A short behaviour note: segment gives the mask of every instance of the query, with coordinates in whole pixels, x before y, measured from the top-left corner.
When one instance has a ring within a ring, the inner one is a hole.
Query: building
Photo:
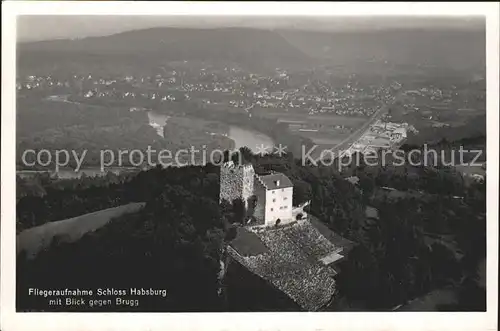
[[[275,172],[261,175],[255,173],[252,165],[236,165],[230,161],[221,167],[220,199],[230,201],[242,198],[247,209],[253,213],[254,221],[237,227],[235,236],[226,247],[222,281],[225,295],[231,311],[317,311],[328,305],[333,300],[335,292],[335,276],[338,272],[335,264],[342,260],[353,246],[352,242],[334,233],[318,219],[303,210],[308,203],[293,207],[293,183],[284,174]]]
[[[278,222],[289,222],[293,220],[292,213],[293,189],[293,184],[286,176],[280,173],[272,173],[264,176],[255,175],[254,192],[257,199],[256,207],[254,213],[254,217],[268,225],[274,225]]]
[[[292,212],[293,190],[293,185],[289,178],[280,173],[274,172],[264,175],[259,175],[255,173],[252,164],[240,165],[236,165],[231,161],[224,164],[221,168],[220,182],[221,180],[220,201],[226,200],[230,203],[237,199],[241,199],[245,204],[246,209],[254,209],[251,213],[257,223],[267,225],[276,225],[276,223],[286,223],[293,220]],[[256,206],[251,206],[253,202]]]
[[[395,130],[391,132],[391,140],[407,139],[407,133],[405,128],[396,128]]]

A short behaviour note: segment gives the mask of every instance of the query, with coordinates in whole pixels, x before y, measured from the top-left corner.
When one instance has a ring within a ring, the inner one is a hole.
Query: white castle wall
[[[293,187],[289,187],[287,188],[283,188],[267,191],[265,201],[266,199],[265,212],[265,225],[274,225],[279,218],[282,224],[288,222],[293,221],[292,212],[293,191]]]

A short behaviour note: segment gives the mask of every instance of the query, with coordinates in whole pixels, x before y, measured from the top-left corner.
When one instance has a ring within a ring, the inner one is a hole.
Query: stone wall
[[[255,173],[252,165],[247,165],[241,166],[243,174],[242,176],[243,180],[242,189],[242,198],[248,206],[248,201],[254,194],[254,181]]]
[[[231,203],[236,199],[240,198],[244,201],[246,206],[248,205],[248,200],[253,196],[254,180],[255,173],[252,165],[241,165],[237,166],[231,161],[221,166],[220,181],[220,200],[226,200]]]
[[[255,176],[254,187],[255,195],[257,199],[257,203],[254,212],[254,216],[259,222],[259,223],[263,224],[265,220],[265,216],[266,196],[266,190],[263,183],[262,182],[258,176],[257,175]]]

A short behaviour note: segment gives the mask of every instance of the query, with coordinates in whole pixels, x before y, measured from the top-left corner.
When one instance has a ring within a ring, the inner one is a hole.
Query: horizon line
[[[66,19],[70,16],[84,19],[88,17],[97,18],[87,15],[23,15],[18,17],[16,43],[30,43],[51,41],[76,40],[91,38],[107,37],[135,31],[141,31],[159,29],[185,29],[204,30],[231,29],[277,31],[298,31],[322,33],[331,33],[376,32],[400,30],[426,30],[430,31],[449,30],[465,31],[484,30],[486,26],[484,17],[471,15],[466,17],[432,16],[375,16],[370,17],[356,16],[344,17],[346,16],[318,17],[291,16],[287,17],[279,16],[274,17],[256,16],[233,16],[229,18],[239,20],[241,22],[220,22],[214,21],[215,16],[202,16],[194,15],[190,17],[204,18],[203,22],[187,22],[183,21],[167,23],[151,22],[142,22],[143,26],[130,27],[125,26],[116,28],[112,26],[104,30],[73,32],[64,30],[63,35],[32,37],[28,36],[29,32],[24,31],[25,36],[19,36],[19,29],[30,29],[28,22],[21,22],[26,19],[33,21],[56,17]],[[165,17],[165,15],[149,16],[139,15],[135,17],[143,19],[152,17],[156,19]],[[114,18],[120,17],[129,18],[136,15],[118,16],[112,16]],[[401,21],[403,17],[412,21]],[[309,25],[312,23],[319,23],[319,25]],[[430,21],[434,24],[424,24]],[[268,18],[274,18],[271,22]],[[255,22],[256,18],[261,22]],[[125,20],[119,23],[127,23]]]

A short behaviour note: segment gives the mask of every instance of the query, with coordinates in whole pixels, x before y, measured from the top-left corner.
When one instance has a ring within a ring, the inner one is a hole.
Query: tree
[[[252,161],[254,155],[251,149],[245,146],[241,146],[243,147],[240,147],[239,151],[241,155],[242,161],[244,164]]]
[[[362,191],[364,200],[367,201],[371,196],[374,192],[376,187],[375,185],[375,181],[371,176],[363,175],[365,176],[360,176],[359,181],[359,186]]]
[[[241,224],[256,205],[255,197],[248,198],[246,211],[243,199],[219,202],[219,166],[208,165],[177,168],[156,168],[126,177],[87,178],[70,181],[51,181],[40,183],[47,194],[40,196],[27,195],[19,199],[17,206],[18,227],[25,228],[133,201],[146,201],[146,208],[138,213],[113,222],[73,244],[56,243],[34,260],[18,263],[20,293],[28,287],[49,288],[53,286],[88,287],[139,286],[145,283],[169,287],[169,299],[157,308],[151,303],[145,309],[182,310],[189,311],[213,309],[217,306],[217,280],[224,243],[235,238],[237,223]],[[405,172],[389,166],[373,171],[367,167],[356,170],[362,192],[343,178],[333,167],[303,165],[297,160],[268,155],[251,157],[255,170],[280,170],[294,182],[294,205],[311,200],[308,212],[320,219],[329,228],[357,244],[346,259],[339,263],[336,288],[348,306],[376,310],[389,309],[444,285],[455,284],[463,297],[462,302],[471,301],[464,309],[481,306],[482,291],[473,286],[478,263],[486,256],[486,198],[485,183],[461,184],[455,172],[444,169],[409,168]],[[379,185],[409,190],[396,199],[382,192]],[[367,219],[364,209],[368,203],[379,211],[379,220]],[[97,275],[89,272],[97,264],[102,265],[103,271]],[[130,271],[131,265],[143,271],[137,278]],[[52,272],[65,265],[65,272]],[[29,306],[25,297],[19,305]],[[450,194],[457,194],[464,198],[456,199]],[[468,279],[461,284],[457,279]]]
[[[249,217],[253,216],[256,206],[257,206],[258,198],[256,195],[253,195],[247,199],[247,211],[246,216]]]
[[[246,214],[246,209],[245,202],[240,198],[236,198],[238,199],[234,199],[232,205],[232,209],[234,217],[232,221],[234,222],[232,223],[238,223],[243,224]]]
[[[294,180],[293,182],[294,186],[293,195],[293,205],[298,205],[307,201],[311,200],[312,194],[311,185],[308,183],[302,180]]]

